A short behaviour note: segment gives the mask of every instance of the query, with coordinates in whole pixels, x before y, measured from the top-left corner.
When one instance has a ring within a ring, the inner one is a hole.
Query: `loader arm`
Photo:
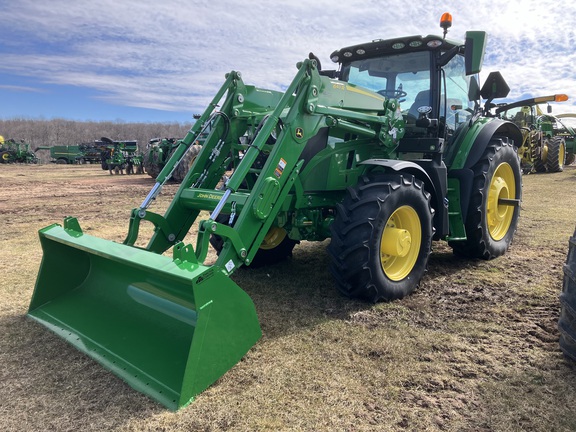
[[[268,231],[287,222],[287,208],[296,203],[306,206],[301,173],[306,160],[307,143],[328,128],[340,135],[349,132],[364,139],[370,146],[381,147],[383,156],[392,152],[403,133],[403,122],[396,102],[373,93],[320,75],[315,60],[305,60],[285,93],[245,86],[238,72],[231,72],[209,106],[183,140],[157,178],[157,182],[139,207],[132,211],[128,234],[123,244],[91,236],[83,232],[76,218],[66,217],[63,226],[53,224],[39,231],[44,253],[28,315],[57,334],[128,382],[132,386],[173,409],[185,406],[242,358],[262,335],[253,301],[228,276],[240,266],[250,264]],[[208,125],[210,130],[197,157],[164,215],[149,211],[150,206],[187,150]],[[215,265],[205,265],[210,237],[213,233],[223,238],[223,246]],[[140,224],[144,220],[154,224],[154,233],[146,247],[136,247]],[[199,228],[195,249],[182,240],[197,221]],[[223,212],[236,222],[222,223],[218,216]],[[172,246],[172,257],[162,255]],[[321,152],[319,158],[327,157],[331,152]],[[229,178],[220,186],[222,177],[229,174]],[[349,144],[342,142],[342,147],[349,150]]]
[[[336,128],[372,139],[391,153],[404,132],[397,102],[365,90],[320,75],[315,60],[304,60],[291,84],[283,94],[244,85],[239,74],[232,72],[218,95],[226,94],[225,100],[214,118],[213,125],[200,153],[163,217],[145,210],[144,205],[132,212],[130,244],[134,243],[137,233],[136,227],[142,218],[156,224],[156,231],[146,249],[160,254],[183,239],[196,221],[202,210],[210,212],[209,218],[200,222],[195,254],[199,262],[204,262],[208,251],[210,235],[215,234],[227,240],[215,266],[230,273],[243,264],[249,265],[268,231],[276,222],[276,218],[285,201],[292,199],[294,185],[303,166],[302,154],[309,140],[316,136],[321,128]],[[216,189],[217,184],[234,159],[232,155],[237,148],[242,148],[242,156],[222,189]],[[237,216],[233,228],[215,221],[221,212],[232,213],[234,208]],[[200,131],[201,125],[196,125],[185,139],[186,143],[192,142]],[[177,162],[179,155],[175,154],[160,175],[166,175]],[[268,156],[262,168],[255,168],[255,163],[265,152]],[[350,99],[349,94],[362,97],[362,103],[342,103]],[[198,122],[206,121],[210,117],[211,105]],[[248,144],[237,144],[246,136],[250,137]],[[277,132],[274,145],[269,145],[270,137]],[[254,183],[247,192],[245,186],[251,178]]]

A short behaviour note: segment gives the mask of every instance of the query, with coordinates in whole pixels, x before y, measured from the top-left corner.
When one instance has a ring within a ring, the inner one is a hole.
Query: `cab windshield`
[[[400,103],[402,111],[408,124],[413,124],[419,116],[418,108],[431,110],[430,117],[439,119],[441,127],[447,137],[454,133],[460,124],[467,122],[475,111],[476,90],[478,86],[477,76],[467,76],[465,72],[465,63],[463,55],[455,55],[443,66],[439,84],[439,100],[435,102],[431,99],[432,65],[434,52],[426,51],[418,51],[398,54],[385,55],[381,57],[357,60],[342,65],[342,79],[352,84],[358,85],[378,93],[388,98],[396,98]]]
[[[431,75],[430,70],[431,56],[429,51],[422,51],[358,60],[344,65],[342,71],[342,79],[352,84],[358,85],[378,93],[386,97],[398,99],[403,110],[408,110],[407,115],[418,118],[418,108],[424,106],[431,106],[430,93],[430,87]]]

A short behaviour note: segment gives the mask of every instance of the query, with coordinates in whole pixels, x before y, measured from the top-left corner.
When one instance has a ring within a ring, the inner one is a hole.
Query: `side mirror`
[[[486,32],[482,31],[467,31],[465,41],[465,65],[466,75],[478,74],[482,68],[483,59],[485,51],[487,36]]]
[[[477,78],[476,76],[472,76],[470,79],[468,94],[468,100],[471,101],[476,101],[480,99],[480,89]]]
[[[500,73],[501,72],[491,72],[483,85],[480,93],[483,98],[490,101],[494,99],[506,97],[510,91],[509,87]]]

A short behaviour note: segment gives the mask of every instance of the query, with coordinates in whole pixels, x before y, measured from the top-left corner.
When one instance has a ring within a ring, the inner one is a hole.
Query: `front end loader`
[[[413,292],[425,273],[433,240],[447,240],[458,255],[488,259],[504,254],[511,243],[517,223],[521,196],[521,171],[514,145],[523,141],[521,131],[512,123],[487,114],[479,102],[506,96],[508,89],[500,75],[492,75],[482,90],[477,83],[487,36],[482,32],[468,32],[465,43],[436,36],[416,36],[377,41],[338,50],[332,56],[339,70],[323,70],[313,54],[297,65],[297,74],[283,93],[245,84],[240,72],[231,71],[207,108],[180,142],[140,206],[132,211],[126,239],[121,244],[86,234],[73,216],[39,231],[44,254],[28,314],[143,392],[172,409],[182,408],[235,364],[262,336],[253,300],[229,278],[240,266],[269,265],[290,256],[298,242],[332,239],[328,250],[336,286],[344,295],[375,301],[399,299]],[[206,139],[164,215],[150,210],[156,197],[200,135]],[[145,247],[136,247],[142,223],[153,224],[154,232]],[[186,234],[198,223],[195,245],[184,243]],[[210,247],[216,248],[217,259],[210,263],[206,258]]]

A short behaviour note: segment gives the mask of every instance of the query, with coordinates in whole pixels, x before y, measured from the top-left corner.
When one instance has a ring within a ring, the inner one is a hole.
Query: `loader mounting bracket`
[[[146,220],[150,222],[154,225],[156,230],[159,230],[169,242],[175,242],[176,236],[174,231],[166,219],[162,216],[156,213],[140,208],[136,208],[132,210],[129,225],[128,233],[126,238],[122,244],[133,246],[137,239],[141,220]]]
[[[178,260],[180,262],[186,262],[196,264],[198,263],[198,261],[194,251],[191,244],[186,245],[182,242],[178,242],[173,248],[173,259],[174,261]]]
[[[248,254],[246,247],[238,234],[233,228],[227,225],[215,222],[214,220],[209,219],[200,222],[199,230],[198,234],[196,251],[199,262],[203,262],[206,257],[208,248],[210,235],[213,234],[230,239],[234,249],[241,261],[244,262]]]

